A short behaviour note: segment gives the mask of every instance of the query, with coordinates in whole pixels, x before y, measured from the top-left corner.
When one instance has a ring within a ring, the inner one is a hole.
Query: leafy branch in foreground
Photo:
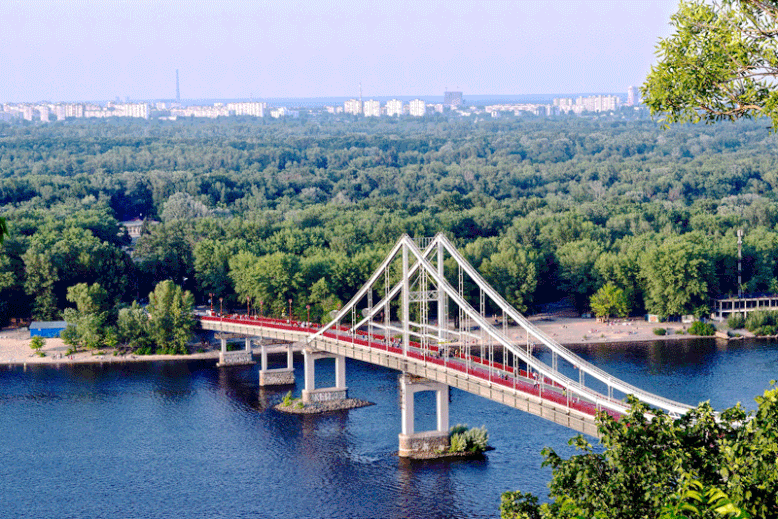
[[[641,91],[646,104],[654,115],[663,114],[665,123],[733,120],[742,118],[771,117],[773,131],[778,130],[778,94],[776,80],[778,76],[778,3],[773,0],[724,0],[709,2],[698,0],[682,0],[678,10],[670,19],[675,33],[659,41],[657,51],[659,62],[653,66]]]
[[[775,469],[778,458],[778,389],[774,380],[763,396],[756,398],[758,409],[747,413],[739,404],[717,415],[708,403],[702,403],[682,417],[675,419],[630,397],[631,411],[618,421],[604,413],[597,418],[603,451],[599,452],[580,435],[570,441],[581,453],[564,460],[551,448],[543,449],[544,465],[552,468],[549,503],[540,504],[534,495],[508,491],[502,498],[501,517],[505,519],[598,518],[620,519],[657,518],[665,519],[696,518],[769,518],[778,516],[778,473]]]

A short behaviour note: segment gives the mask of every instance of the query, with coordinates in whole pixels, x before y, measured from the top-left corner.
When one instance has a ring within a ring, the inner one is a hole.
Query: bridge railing
[[[497,303],[501,310],[536,339],[568,362],[575,368],[595,378],[610,388],[614,388],[625,394],[632,394],[643,401],[671,412],[682,414],[691,409],[691,406],[648,392],[615,377],[587,361],[555,341],[525,318],[484,280],[482,276],[461,255],[443,233],[436,237],[442,243],[446,250],[462,267],[481,290],[487,293],[490,298]]]
[[[383,327],[385,336],[394,331],[402,332],[403,342],[400,353],[407,356],[422,354],[425,362],[430,362],[424,350],[437,351],[432,345],[445,334],[453,334],[465,342],[473,335],[464,329],[454,331],[429,325],[426,320],[426,310],[422,311],[421,322],[413,323],[408,319],[409,291],[410,278],[418,274],[422,306],[428,304],[426,284],[428,279],[436,286],[439,310],[451,301],[458,307],[460,315],[480,328],[482,335],[478,340],[484,342],[488,337],[490,352],[493,344],[502,348],[503,356],[508,352],[524,364],[528,370],[534,370],[543,381],[549,380],[553,387],[562,388],[564,392],[593,402],[596,406],[622,413],[625,403],[612,397],[614,389],[626,395],[631,394],[652,405],[680,415],[691,407],[650,393],[610,375],[559,344],[531,323],[494,290],[464,258],[443,234],[438,234],[433,239],[421,241],[426,246],[423,252],[409,236],[403,235],[365,284],[337,314],[331,322],[321,327],[310,327],[309,344],[317,339],[335,334],[338,340],[343,340],[342,333],[349,332],[352,344],[366,334],[359,329],[366,324],[370,330]],[[489,321],[484,314],[486,296],[503,312],[503,323],[510,319],[552,352],[552,366],[548,365],[529,351],[519,347]],[[404,322],[401,330],[394,330],[389,323],[390,303],[402,292]],[[445,276],[442,265],[444,252],[448,252],[459,267],[459,290],[455,289]],[[480,289],[480,310],[476,310],[465,298],[463,292],[463,271]],[[403,258],[403,277],[389,289],[389,268],[402,252]],[[299,324],[289,321],[260,317],[261,324],[278,329],[300,330]],[[579,380],[575,381],[557,369],[557,355],[570,364],[579,374]],[[607,396],[585,385],[585,374],[604,384],[608,389]],[[376,304],[372,304],[372,295],[383,275],[384,297]],[[469,370],[474,363],[483,366],[483,358],[471,355],[468,347],[465,361]],[[361,320],[356,319],[359,304],[366,298],[368,305]],[[427,258],[437,251],[437,269]],[[380,312],[384,312],[384,323],[380,324],[373,321]],[[226,317],[244,323],[252,319],[244,317]],[[339,324],[351,315],[351,327]],[[386,341],[387,348],[394,346],[387,337],[382,337],[379,342]],[[374,347],[375,338],[367,337],[368,346]],[[492,358],[488,377],[492,377],[494,363]],[[207,317],[211,320],[225,320],[223,317]],[[417,337],[421,344],[414,343],[410,337]]]
[[[445,357],[428,354],[422,351],[420,343],[412,343],[413,349],[405,351],[401,348],[393,345],[382,336],[370,336],[367,332],[353,333],[345,326],[324,331],[319,337],[354,346],[379,350],[390,354],[449,369],[486,382],[508,388],[579,411],[593,417],[599,409],[616,416],[625,411],[626,407],[620,402],[612,402],[619,405],[620,409],[600,408],[597,403],[583,398],[575,399],[563,392],[561,387],[550,379],[544,379],[536,384],[526,371],[507,366],[501,363],[491,362],[476,356],[468,356],[463,353]],[[302,322],[279,319],[225,315],[223,316],[197,316],[203,321],[244,326],[254,326],[313,335],[322,330],[317,326],[305,326]],[[431,350],[437,353],[442,353],[441,347],[433,346]]]

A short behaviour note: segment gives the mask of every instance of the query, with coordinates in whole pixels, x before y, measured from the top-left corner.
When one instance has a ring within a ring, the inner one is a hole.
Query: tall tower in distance
[[[180,98],[179,79],[179,71],[180,70],[176,69],[176,103],[180,103]]]

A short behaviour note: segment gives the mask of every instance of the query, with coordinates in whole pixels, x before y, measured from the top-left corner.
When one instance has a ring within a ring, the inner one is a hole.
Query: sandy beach
[[[601,344],[628,342],[640,342],[662,340],[682,340],[696,337],[684,333],[688,326],[680,323],[649,323],[642,320],[623,320],[605,323],[590,319],[562,317],[532,317],[530,321],[555,340],[564,345]],[[66,355],[68,348],[60,338],[47,338],[41,351],[45,353],[44,357],[38,356],[30,347],[29,331],[25,329],[5,329],[0,332],[0,364],[9,365],[108,362],[139,362],[161,360],[218,359],[219,353],[218,345],[211,345],[211,349],[204,352],[185,355],[115,355],[111,349],[102,352],[82,351],[72,355]],[[526,331],[518,328],[509,328],[508,333],[510,338],[520,343],[526,342]],[[658,327],[666,328],[668,335],[658,336],[652,331]]]
[[[45,353],[45,357],[39,357],[30,347],[29,331],[25,329],[14,330],[10,329],[0,330],[0,365],[53,364],[108,362],[137,362],[161,360],[208,359],[218,359],[219,355],[218,349],[186,355],[114,355],[113,350],[106,350],[102,352],[90,351],[82,351],[69,356],[65,354],[69,348],[60,338],[45,338],[45,344],[41,351]]]
[[[537,317],[528,319],[537,327],[559,343],[565,345],[655,341],[660,340],[676,340],[691,339],[696,337],[687,333],[689,325],[678,322],[666,323],[650,323],[644,320],[616,320],[609,323],[599,322],[593,319],[558,317]],[[526,332],[515,330],[509,332],[514,340],[526,340]],[[654,333],[654,328],[663,328],[668,331],[666,335],[659,336]],[[746,331],[743,335],[751,335]]]

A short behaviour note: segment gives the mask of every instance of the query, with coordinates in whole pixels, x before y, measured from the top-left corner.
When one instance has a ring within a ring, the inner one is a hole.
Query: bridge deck
[[[386,344],[383,337],[369,337],[366,333],[346,334],[344,329],[336,331],[327,331],[315,339],[310,345],[313,349],[344,356],[434,380],[535,415],[586,434],[597,436],[595,417],[598,410],[594,403],[581,399],[576,401],[548,381],[537,384],[524,371],[473,356],[458,355],[450,357],[441,357],[436,347],[430,347],[428,351],[422,350],[418,344],[404,353],[402,349]],[[200,316],[200,323],[203,329],[280,339],[294,342],[308,339],[320,329],[314,327],[304,327],[302,323],[266,318],[247,318],[243,316],[222,317]],[[619,416],[611,410],[604,410],[614,416]]]

